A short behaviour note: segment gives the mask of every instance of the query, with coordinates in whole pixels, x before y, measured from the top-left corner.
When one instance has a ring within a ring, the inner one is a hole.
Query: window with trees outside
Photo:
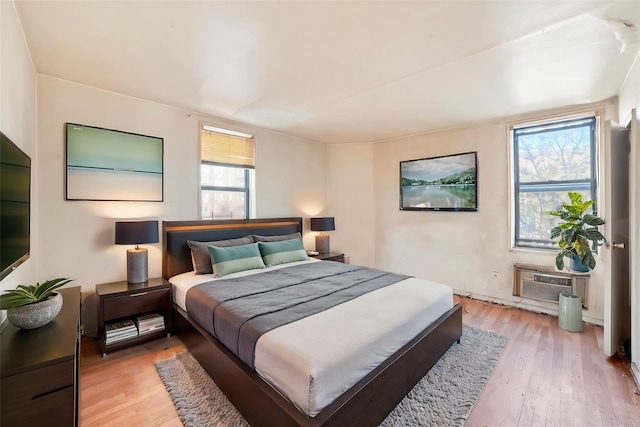
[[[250,217],[251,208],[250,204],[254,186],[255,152],[255,141],[252,135],[219,128],[207,125],[203,125],[201,129],[201,163],[200,176],[201,198],[201,219],[246,219]]]
[[[527,126],[513,127],[512,134],[514,160],[514,247],[545,248],[555,248],[555,242],[550,239],[550,230],[558,223],[559,218],[548,215],[548,211],[557,210],[562,203],[569,203],[568,191],[580,192],[585,199],[594,200],[594,213],[597,205],[597,121],[596,116]]]

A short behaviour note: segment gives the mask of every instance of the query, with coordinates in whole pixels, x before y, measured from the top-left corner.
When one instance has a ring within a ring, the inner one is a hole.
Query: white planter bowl
[[[7,310],[7,318],[11,324],[21,329],[33,329],[38,328],[47,324],[57,316],[61,309],[63,303],[63,299],[61,293],[55,293],[47,299],[40,302],[26,305]]]

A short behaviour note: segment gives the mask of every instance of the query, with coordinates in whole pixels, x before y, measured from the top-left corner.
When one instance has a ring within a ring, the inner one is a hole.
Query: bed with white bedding
[[[452,307],[452,288],[443,285],[414,278],[409,278],[372,292],[327,310],[277,328],[261,336],[257,343],[255,351],[255,371],[291,401],[299,410],[312,417],[344,392]],[[229,275],[219,279],[212,275],[196,275],[194,271],[171,277],[176,304],[186,311],[186,294],[191,287],[213,281],[221,281],[237,277],[262,274],[266,271],[317,262],[332,262],[311,260],[279,265],[262,270],[249,270]]]
[[[188,267],[184,248],[186,240],[194,238],[194,231],[201,241],[231,239],[251,234],[279,235],[301,230],[301,218],[270,220],[251,220],[239,222],[164,222],[163,227],[165,262],[163,272],[173,285],[178,333],[187,346],[249,422],[253,425],[377,425],[461,334],[461,317],[459,307],[452,306],[452,290],[447,286],[414,278],[407,278],[339,304],[331,308],[273,329],[260,336],[255,345],[255,373],[241,362],[200,325],[190,319],[186,309],[186,296],[190,289],[205,283],[214,283],[249,275],[258,276],[269,271],[325,261],[312,260],[288,263],[262,269],[246,270],[219,278],[190,271],[175,273]],[[202,233],[204,225],[214,226],[214,234]],[[181,253],[183,261],[176,263]]]

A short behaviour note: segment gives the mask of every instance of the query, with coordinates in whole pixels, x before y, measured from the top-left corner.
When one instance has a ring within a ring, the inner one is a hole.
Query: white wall
[[[38,165],[39,250],[42,255],[38,262],[39,275],[45,278],[71,276],[76,284],[82,286],[84,304],[82,318],[86,334],[94,335],[96,329],[95,284],[126,279],[126,247],[114,245],[114,222],[120,219],[194,220],[198,218],[199,178],[199,126],[201,121],[223,126],[231,124],[224,121],[171,107],[54,78],[40,75],[38,79],[38,150],[41,161]],[[64,201],[64,126],[65,122],[70,122],[156,136],[164,137],[164,201],[156,203],[142,202]],[[306,209],[311,200],[325,200],[325,149],[322,144],[263,130],[233,124],[233,128],[256,135],[257,157],[256,175],[257,185],[257,213],[259,217],[282,216],[307,216]],[[149,277],[161,276],[161,243],[146,246],[149,251]]]
[[[304,221],[303,225],[305,229],[309,229],[309,218],[326,210],[326,145],[275,132],[257,129],[253,133],[256,138],[256,192],[257,218],[277,217],[291,215],[302,216]],[[303,236],[306,249],[313,249],[315,232],[309,232]]]
[[[458,293],[498,302],[551,313],[557,313],[557,305],[520,299],[512,296],[514,262],[554,266],[555,253],[538,251],[512,250],[510,246],[510,197],[509,144],[507,126],[510,121],[530,120],[547,115],[568,114],[578,108],[564,108],[464,127],[380,142],[372,144],[372,168],[367,165],[367,146],[329,146],[328,151],[328,177],[329,205],[336,215],[337,223],[347,220],[350,224],[349,231],[337,227],[332,246],[349,254],[353,260],[371,260],[371,247],[374,252],[372,265],[379,268],[448,284]],[[479,212],[412,212],[399,210],[399,161],[404,160],[457,153],[469,151],[478,151]],[[591,274],[589,293],[589,309],[584,312],[585,320],[602,324],[604,311],[603,262],[599,260],[597,267]],[[579,108],[604,109],[606,118],[617,119],[617,106],[615,99]],[[374,236],[372,244],[366,244],[356,237]],[[369,212],[375,212],[371,228]],[[362,215],[363,221],[354,220],[357,214]],[[373,209],[367,205],[367,200],[373,200]],[[352,173],[352,165],[357,165],[357,173]],[[373,188],[366,189],[370,181]]]
[[[31,206],[32,223],[31,227],[30,258],[0,282],[0,289],[4,290],[13,289],[22,284],[33,284],[37,279],[37,263],[38,255],[36,218],[38,214],[37,207],[37,185],[36,181],[38,160],[36,142],[36,75],[20,23],[13,2],[1,1],[0,7],[0,130],[19,147],[30,156],[32,161]],[[5,319],[6,314],[3,310],[0,314],[0,323]]]
[[[506,220],[508,213],[508,174],[506,133],[502,124],[491,123],[485,125],[427,134],[376,144],[374,148],[374,183],[376,198],[376,263],[378,267],[448,284],[457,290],[503,298],[512,293],[508,274],[509,260],[503,256],[508,249],[509,232]],[[478,213],[466,212],[412,212],[399,210],[399,161],[458,153],[478,150],[478,197],[479,209]],[[497,278],[491,276],[493,271],[500,273]]]
[[[375,241],[374,220],[375,216],[373,178],[373,144],[362,144],[328,145],[327,150],[327,167],[330,172],[327,175],[327,192],[331,196],[328,203],[328,214],[335,217],[336,225],[336,232],[329,232],[332,251],[344,252],[349,258],[351,263],[371,267],[375,266],[375,254],[373,242]]]

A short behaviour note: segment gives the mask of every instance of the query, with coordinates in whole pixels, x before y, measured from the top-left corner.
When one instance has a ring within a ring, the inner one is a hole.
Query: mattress
[[[453,307],[453,291],[450,287],[437,283],[415,278],[410,278],[369,293],[324,311],[275,329],[263,335],[256,344],[255,361],[256,372],[305,414],[314,416],[447,311]],[[196,275],[192,271],[171,278],[175,303],[184,309],[187,290],[192,286],[212,280],[213,275]],[[251,270],[230,275],[218,280],[250,274],[259,274],[266,270]],[[281,265],[265,269],[285,268],[307,262],[319,262],[314,260]]]

